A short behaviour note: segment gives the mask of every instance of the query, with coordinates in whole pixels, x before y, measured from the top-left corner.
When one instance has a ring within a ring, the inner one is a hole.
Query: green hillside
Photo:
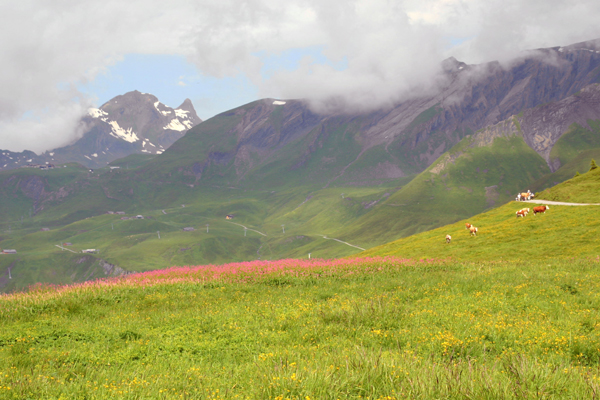
[[[535,216],[531,213],[524,218],[517,218],[515,212],[526,207],[531,209],[538,204],[513,201],[500,207],[452,224],[370,249],[360,254],[362,256],[385,256],[390,255],[414,258],[436,258],[462,260],[490,260],[511,259],[516,260],[560,258],[594,258],[600,255],[600,248],[598,240],[600,233],[600,206],[574,206],[552,205],[546,213]],[[558,185],[539,194],[538,199],[573,202],[600,202],[600,168]],[[476,238],[472,237],[465,227],[467,222],[479,228]],[[450,244],[445,243],[445,237],[448,233],[453,238]]]
[[[600,148],[595,149],[585,150],[578,153],[577,156],[567,163],[563,165],[555,172],[545,175],[530,185],[530,187],[533,192],[538,192],[570,179],[574,177],[576,173],[582,174],[589,170],[591,159],[600,160]]]
[[[583,173],[560,184],[545,190],[537,195],[537,198],[541,199],[568,202],[593,203],[600,203],[600,167],[595,170]],[[588,171],[590,167],[590,162],[591,158],[588,158],[591,153],[585,152],[585,160],[587,160],[587,165],[581,164],[581,172]],[[596,152],[600,155],[600,151]]]
[[[562,166],[577,158],[580,153],[587,150],[595,149],[600,150],[600,121],[596,120],[587,120],[589,128],[585,128],[578,124],[574,124],[569,127],[568,131],[564,133],[552,148],[550,155],[551,162],[557,159],[560,161],[560,165]]]
[[[121,168],[129,169],[130,168],[136,168],[140,167],[144,165],[156,157],[156,154],[132,154],[127,156],[113,161],[108,164],[111,166],[118,166]]]
[[[75,164],[49,171],[26,169],[0,172],[0,248],[18,250],[18,256],[0,258],[0,291],[16,290],[37,282],[70,283],[128,271],[141,271],[182,265],[268,259],[319,257],[324,258],[344,257],[402,238],[448,225],[509,202],[519,192],[530,188],[535,191],[572,177],[576,170],[583,172],[598,149],[581,150],[593,144],[594,132],[573,128],[556,147],[562,161],[570,160],[552,174],[543,159],[524,142],[516,117],[466,137],[418,175],[401,176],[407,172],[421,170],[426,160],[414,162],[401,150],[403,141],[416,141],[417,128],[439,117],[440,108],[432,107],[416,117],[395,142],[364,150],[362,133],[368,117],[315,119],[298,102],[277,108],[261,100],[224,113],[197,126],[159,156],[134,155],[111,163],[119,169],[101,168],[93,172]],[[416,146],[428,157],[468,132],[433,138],[431,150]],[[146,220],[125,221],[110,212],[123,211],[129,217],[142,214]],[[71,242],[74,253],[55,247],[62,242]],[[262,123],[248,127],[254,134],[246,136],[246,122],[257,119]],[[81,250],[91,248],[100,252],[82,257]],[[228,213],[236,216],[231,222],[223,219]],[[183,232],[184,227],[195,227],[195,232]]]
[[[376,206],[374,211],[359,218],[345,238],[357,241],[361,238],[362,242],[371,246],[387,241],[425,231],[457,221],[502,204],[513,199],[517,193],[527,187],[537,179],[550,172],[543,158],[526,145],[522,138],[518,136],[494,138],[488,145],[476,146],[474,137],[470,136],[464,139],[404,187]]]
[[[98,184],[49,210],[17,223],[2,225],[0,248],[17,249],[18,255],[0,256],[0,290],[9,291],[25,287],[36,282],[69,283],[111,275],[123,271],[143,271],[178,266],[262,259],[273,260],[292,257],[307,258],[309,253],[313,257],[330,258],[347,256],[359,252],[362,242],[345,244],[335,240],[340,230],[370,210],[368,204],[388,197],[398,187],[353,187],[324,189],[303,187],[279,191],[246,191],[238,189],[189,187],[132,180],[136,170],[99,173]],[[102,190],[105,181],[110,195],[119,199],[108,199]],[[79,253],[85,249],[97,249],[99,253],[87,255]],[[73,244],[64,250],[56,246],[66,242]],[[144,220],[122,218],[132,218],[139,214],[144,215]],[[106,272],[105,263],[117,266]],[[224,218],[229,213],[235,216],[230,222]],[[183,232],[185,227],[194,227],[194,232]],[[125,215],[106,213],[125,210]],[[12,279],[8,279],[8,268],[12,270]],[[77,185],[85,187],[86,181]],[[163,203],[164,208],[154,208]]]
[[[75,182],[88,176],[88,169],[78,164],[72,163],[62,165],[50,170],[41,170],[37,168],[21,168],[14,170],[0,172],[0,196],[1,200],[0,215],[0,226],[13,224],[17,221],[28,218],[38,213],[44,208],[50,208],[52,203],[58,203],[62,197],[69,194],[63,190],[59,195],[60,187],[67,187]],[[54,197],[49,194],[55,192]]]
[[[282,167],[254,171],[248,178],[280,174],[282,187],[262,187],[258,177],[252,189],[241,186],[224,186],[225,181],[207,179],[203,184],[194,184],[196,178],[178,167],[183,162],[176,155],[193,153],[178,147],[152,159],[136,156],[115,163],[120,169],[103,168],[91,173],[84,170],[63,181],[57,174],[66,172],[49,171],[45,181],[43,208],[29,216],[25,207],[34,201],[14,201],[14,208],[24,216],[23,221],[1,224],[0,247],[18,250],[18,257],[0,257],[0,291],[11,291],[38,282],[71,283],[124,271],[144,271],[178,265],[231,262],[244,260],[319,257],[323,258],[344,257],[399,238],[448,224],[507,201],[519,190],[546,172],[545,163],[518,137],[496,139],[490,146],[471,147],[473,138],[467,138],[444,156],[457,158],[451,163],[443,158],[414,179],[406,177],[366,186],[340,186],[341,181],[326,188],[321,185],[293,185],[300,173],[285,167],[292,157],[282,159]],[[341,126],[338,135],[332,134],[333,145],[317,150],[317,156],[351,162],[334,155],[336,151],[349,152],[343,143],[353,143],[351,127]],[[98,253],[84,257],[56,247],[61,242],[71,242],[69,250],[98,249]],[[108,211],[124,211],[128,217],[143,214],[146,220],[121,220],[118,214],[106,215]],[[209,124],[196,140],[216,140],[211,146],[220,143],[213,137]],[[319,176],[320,164],[309,160],[305,171]],[[357,162],[359,169],[348,168],[351,178],[368,165]],[[21,187],[9,186],[11,193],[26,197]],[[69,193],[65,198],[54,199],[53,193],[59,190]],[[216,164],[215,169],[226,175],[229,167]],[[223,218],[228,214],[235,214],[235,219],[229,222]],[[195,232],[182,232],[185,227],[195,227]],[[9,266],[13,279],[7,279]],[[202,175],[211,174],[209,167]]]

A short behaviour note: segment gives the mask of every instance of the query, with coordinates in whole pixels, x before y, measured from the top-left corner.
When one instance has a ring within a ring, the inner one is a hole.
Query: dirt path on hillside
[[[78,252],[73,251],[69,249],[65,248],[64,247],[59,245],[54,245],[57,247],[63,249],[61,250],[66,250],[76,254],[78,254]]]
[[[236,223],[228,221],[227,222],[243,227],[244,229],[252,231],[258,233],[263,236],[267,236],[267,235],[259,231],[252,229],[248,228],[245,226],[241,224]]]
[[[321,236],[325,239],[329,240],[333,240],[349,246],[365,251],[365,249],[355,245],[349,243],[335,238],[330,238],[324,235],[318,235]]]
[[[522,202],[529,203],[543,204],[550,205],[554,205],[575,206],[590,206],[590,205],[594,206],[599,206],[600,204],[600,203],[575,203],[563,202],[544,200],[539,200],[533,199],[535,200],[527,200]]]

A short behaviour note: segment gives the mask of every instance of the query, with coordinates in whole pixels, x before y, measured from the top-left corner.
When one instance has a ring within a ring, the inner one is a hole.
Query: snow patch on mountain
[[[180,118],[187,119],[189,111],[184,110],[180,109],[174,109],[176,116]]]
[[[275,102],[274,100],[272,104],[275,105],[283,105],[287,103],[284,101],[280,101],[276,100]]]
[[[167,129],[179,131],[184,131],[191,128],[191,122],[187,121],[183,121],[183,123],[177,119],[176,118],[172,120],[171,120],[169,124],[162,129],[167,130]]]
[[[94,108],[90,108],[88,111],[88,113],[91,117],[96,118],[100,118],[104,120],[106,119],[101,117],[107,117],[108,115],[109,114],[100,109]]]
[[[160,103],[161,105],[160,101],[158,101],[154,103],[154,106],[158,112],[159,111],[162,115],[166,116],[170,114],[172,112],[168,110],[164,111],[159,109],[158,106]]]
[[[119,138],[131,143],[138,141],[139,139],[135,132],[134,133],[131,127],[126,130],[120,127],[116,121],[110,121],[109,123],[112,128],[111,135],[117,138]]]

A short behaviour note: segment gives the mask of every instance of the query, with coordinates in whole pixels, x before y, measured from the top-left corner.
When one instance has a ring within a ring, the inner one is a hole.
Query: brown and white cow
[[[446,237],[446,242],[449,244],[451,241],[451,235],[447,234]]]
[[[466,223],[465,226],[468,231],[472,226],[470,223]]]
[[[534,194],[529,191],[527,192],[519,193],[518,197],[517,195],[517,200],[524,201],[531,200],[534,196]]]
[[[538,213],[545,213],[545,211],[549,209],[549,206],[545,205],[541,206],[537,206],[533,208],[534,216]]]
[[[525,217],[530,211],[530,209],[529,208],[525,208],[516,212],[517,219],[519,217]]]
[[[478,229],[477,227],[471,226],[469,229],[472,236],[476,236]]]

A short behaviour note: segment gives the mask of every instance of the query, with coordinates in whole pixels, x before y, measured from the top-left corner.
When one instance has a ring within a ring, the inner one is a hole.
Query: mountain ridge
[[[388,180],[420,173],[467,135],[501,122],[527,109],[562,100],[600,81],[600,48],[598,39],[570,46],[549,48],[529,52],[506,68],[497,62],[475,65],[468,65],[452,59],[445,61],[445,82],[438,93],[408,100],[388,109],[364,113],[346,113],[316,114],[302,100],[280,100],[273,104],[273,99],[259,100],[222,113],[193,129],[170,150],[182,157],[178,163],[168,153],[152,161],[147,168],[167,169],[158,166],[166,160],[181,173],[194,178],[186,183],[195,185],[221,180],[230,185],[262,185],[274,180],[276,175],[296,184],[311,182],[323,185],[366,184],[373,181]],[[547,158],[548,146],[541,148],[534,134],[528,144]],[[313,171],[297,178],[296,170]],[[183,154],[185,148],[195,148],[188,156]]]
[[[86,128],[84,135],[71,144],[45,152],[39,155],[29,151],[19,152],[0,151],[0,170],[22,167],[28,164],[45,165],[77,162],[89,168],[96,168],[105,166],[112,161],[122,158],[130,154],[160,154],[182,136],[187,130],[203,121],[197,116],[191,100],[187,99],[178,107],[174,109],[163,104],[154,95],[133,91],[115,97],[98,108],[91,108],[81,121]]]

